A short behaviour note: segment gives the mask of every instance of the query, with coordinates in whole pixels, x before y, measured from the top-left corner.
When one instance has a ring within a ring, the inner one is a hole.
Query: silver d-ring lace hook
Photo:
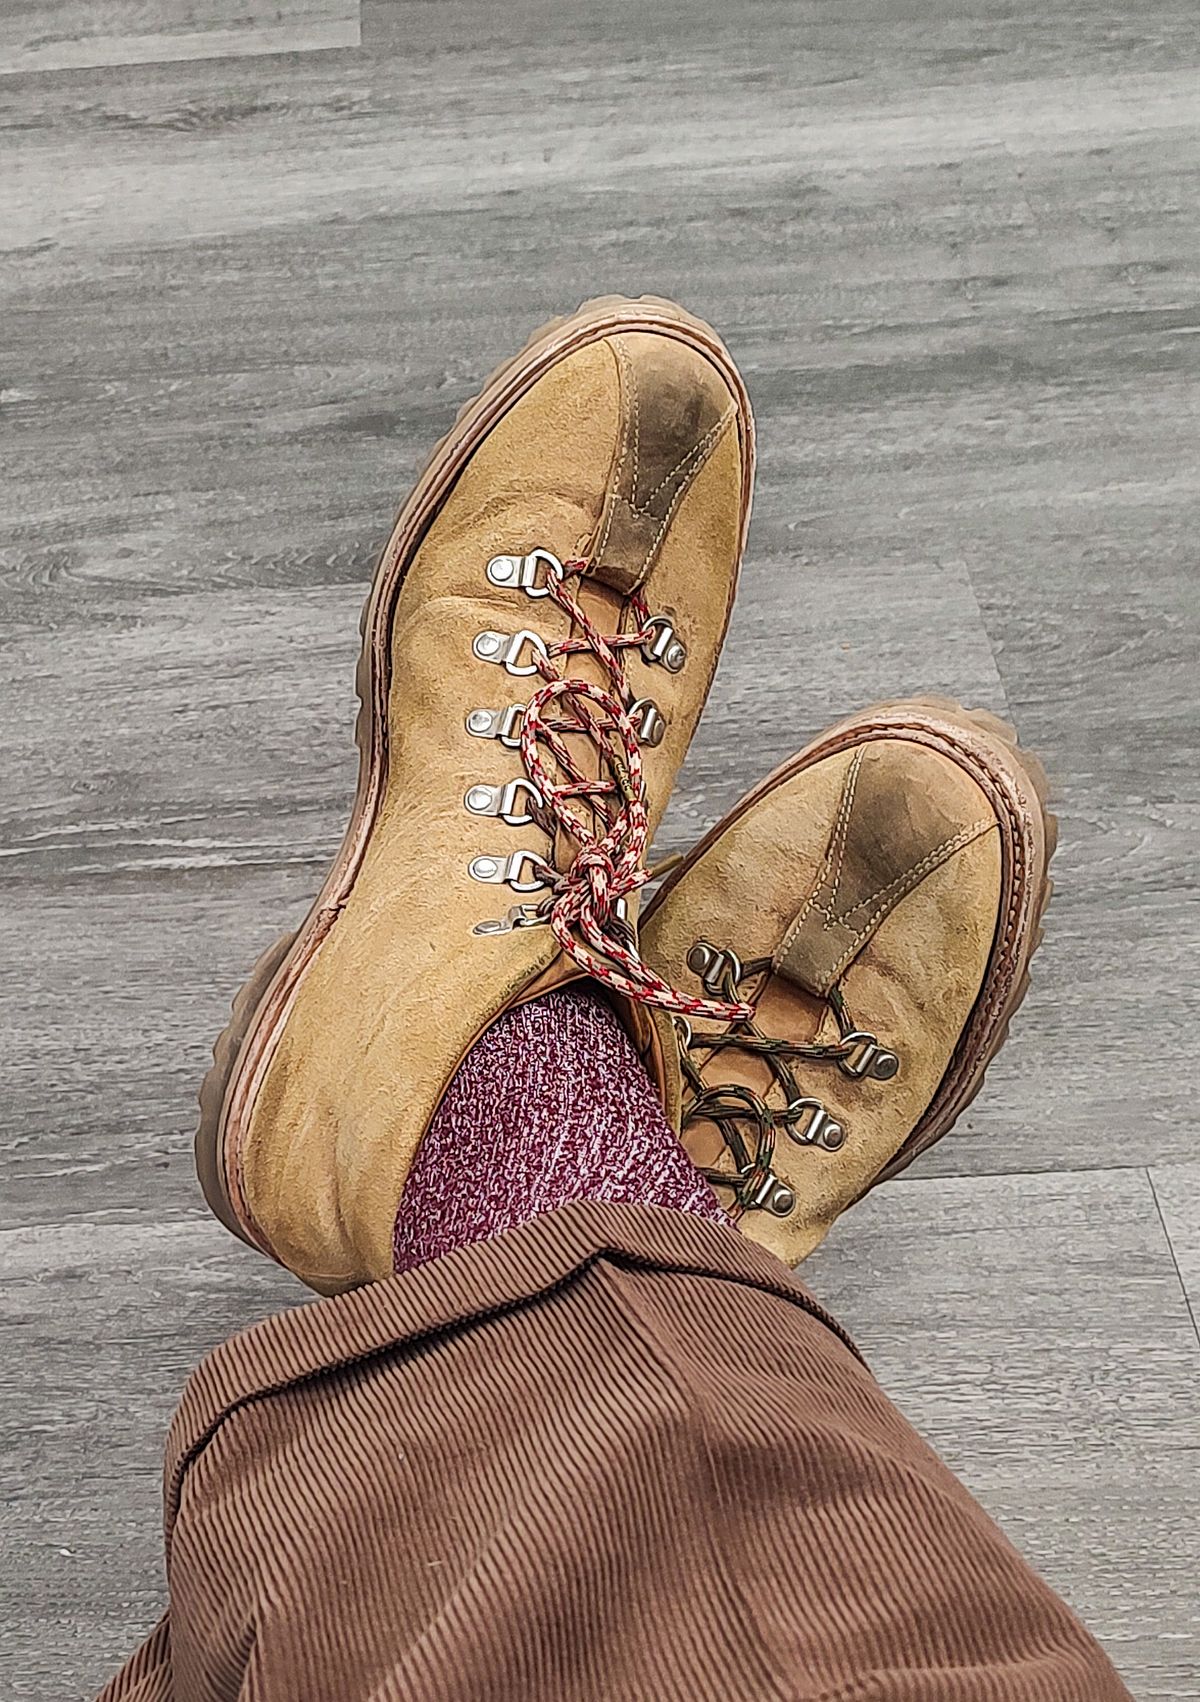
[[[553,883],[553,872],[545,858],[528,849],[520,849],[503,858],[482,854],[474,858],[468,866],[468,872],[474,880],[494,884],[508,884],[516,893],[526,894],[545,889]]]
[[[851,1030],[843,1035],[841,1044],[852,1050],[837,1062],[843,1073],[855,1080],[867,1078],[883,1081],[891,1080],[899,1071],[899,1057],[895,1052],[881,1045],[874,1033],[860,1030]]]
[[[544,567],[548,580],[561,583],[565,570],[558,558],[546,549],[537,548],[522,556],[500,555],[492,558],[487,565],[486,576],[491,585],[508,589],[523,589],[530,598],[540,599],[550,596],[551,583],[539,583],[539,567]]]
[[[544,639],[537,633],[524,628],[515,634],[487,631],[477,634],[472,646],[473,652],[477,659],[502,665],[510,675],[525,677],[537,674],[548,658],[548,648]],[[523,665],[519,659],[527,645],[535,660]]]
[[[526,826],[535,819],[533,811],[542,805],[542,795],[531,782],[523,777],[518,777],[501,786],[478,783],[471,786],[464,796],[464,806],[471,814],[496,817],[513,827]]]

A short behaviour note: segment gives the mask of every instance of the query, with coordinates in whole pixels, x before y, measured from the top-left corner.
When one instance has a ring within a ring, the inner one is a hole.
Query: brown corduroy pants
[[[223,1345],[190,1379],[168,1440],[165,1501],[170,1610],[101,1702],[501,1702],[740,1702],[1130,1702],[1101,1650],[889,1403],[838,1328],[787,1269],[727,1228],[656,1208],[576,1204],[392,1280],[278,1316]]]

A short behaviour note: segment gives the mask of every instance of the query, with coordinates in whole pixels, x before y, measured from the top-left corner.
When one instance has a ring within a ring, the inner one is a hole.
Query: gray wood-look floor
[[[214,59],[233,55],[289,53],[359,45],[360,37],[360,0],[7,0],[0,18],[0,75],[190,59]]]
[[[1009,713],[1055,776],[1063,838],[1047,941],[1021,1022],[960,1129],[904,1179],[856,1208],[810,1266],[813,1285],[857,1332],[887,1388],[1107,1644],[1137,1698],[1200,1698],[1200,1362],[1198,773],[1200,234],[1200,37],[1194,0],[967,0],[639,3],[365,4],[336,0],[14,0],[0,20],[0,1017],[4,1359],[0,1692],[18,1698],[86,1697],[152,1622],[163,1600],[156,1497],[162,1431],[184,1374],[206,1347],[298,1293],[202,1217],[188,1159],[194,1090],[235,984],[255,954],[302,913],[341,830],[352,783],[352,674],[359,606],[377,549],[414,470],[465,394],[542,319],[610,289],[676,295],[721,326],[748,377],[761,427],[761,474],[743,594],[708,712],[661,838],[682,846],[769,765],[846,709],[920,686]]]

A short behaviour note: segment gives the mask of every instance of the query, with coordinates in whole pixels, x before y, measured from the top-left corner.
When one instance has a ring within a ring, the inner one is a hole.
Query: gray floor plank
[[[199,1356],[227,1335],[303,1295],[295,1283],[204,1218],[159,1224],[98,1224],[0,1233],[0,1333],[8,1365],[23,1365],[19,1383],[7,1378],[0,1396],[0,1545],[3,1551],[4,1632],[0,1635],[0,1686],[6,1698],[64,1701],[92,1696],[159,1617],[164,1599],[161,1530],[161,1464],[164,1433],[184,1380]]]
[[[7,0],[0,22],[0,76],[107,66],[339,48],[358,45],[360,37],[359,0],[156,0],[149,6],[145,0]]]
[[[1192,1394],[1199,1366],[1194,1332],[1147,1174],[1137,1171],[935,1179],[881,1188],[852,1211],[805,1269],[816,1294],[850,1327],[880,1380],[917,1428],[964,1479],[1042,1574],[1055,1584],[1103,1641],[1138,1699],[1200,1695],[1200,1624],[1194,1582],[1200,1571],[1200,1532],[1193,1514],[1200,1491],[1200,1420]]]
[[[188,1212],[199,1200],[191,1153],[198,1087],[210,1060],[211,1044],[228,1019],[232,984],[287,925],[297,925],[308,905],[315,871],[286,845],[261,847],[267,865],[234,881],[221,869],[135,887],[119,885],[77,899],[49,897],[24,906],[21,924],[7,918],[0,930],[9,971],[23,979],[25,999],[10,998],[3,1044],[7,1138],[1,1227],[136,1215],[153,1222]],[[28,927],[36,927],[37,950],[53,953],[58,975],[37,977]],[[82,983],[94,989],[86,1005],[71,994]],[[97,1083],[112,1083],[98,1098]]]
[[[80,1634],[69,1631],[72,1567],[18,1509],[68,1662],[20,1620],[23,1695],[51,1698],[100,1674],[154,1611],[156,1436],[184,1368],[209,1342],[282,1293],[198,1222],[188,1153],[195,1087],[237,979],[275,934],[298,919],[340,831],[353,780],[351,679],[359,601],[397,501],[459,402],[538,321],[606,289],[676,294],[721,326],[747,375],[760,419],[761,474],[742,597],[706,717],[661,838],[678,847],[789,749],[856,704],[930,687],[1010,712],[1051,763],[1065,832],[1047,940],[1023,1019],[957,1134],[852,1220],[818,1269],[905,1401],[1028,1549],[1099,1625],[1145,1697],[1199,1695],[1179,1498],[1191,1385],[1180,1288],[1140,1166],[1150,1163],[1181,1274],[1196,1296],[1190,1187],[1195,1168],[1197,747],[1194,440],[1200,317],[1195,14],[1192,0],[940,6],[795,7],[789,0],[570,8],[522,0],[494,15],[468,0],[425,6],[367,0],[362,49],[4,76],[0,89],[0,921],[1,1220],[46,1262],[11,1321],[42,1383],[46,1529],[84,1525]],[[111,1335],[139,1416],[89,1515],[83,1460],[118,1408],[102,1394],[54,1419],[68,1364]],[[116,40],[132,10],[49,1],[8,8],[0,25],[0,66],[40,15],[50,65],[73,29]],[[253,1],[235,12],[244,48],[278,16],[296,50],[317,21],[350,15],[340,0]],[[225,0],[140,6],[165,57],[181,17],[230,22]],[[100,1576],[106,1519],[129,1545],[128,1587]],[[137,1312],[140,1270],[176,1324]],[[1110,1175],[1028,1180],[1066,1166]]]

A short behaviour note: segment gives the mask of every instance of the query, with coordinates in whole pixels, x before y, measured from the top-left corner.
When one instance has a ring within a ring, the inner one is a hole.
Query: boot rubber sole
[[[360,704],[355,733],[359,753],[358,785],[347,830],[318,896],[298,929],[276,941],[258,960],[233,1002],[230,1020],[213,1047],[213,1063],[201,1084],[195,1151],[197,1173],[209,1208],[234,1234],[270,1256],[272,1250],[256,1225],[240,1184],[240,1148],[258,1092],[305,973],[349,897],[387,785],[392,616],[408,566],[459,474],[494,423],[560,359],[605,336],[648,331],[677,338],[704,354],[720,372],[737,402],[745,431],[742,550],[749,518],[753,457],[753,422],[744,383],[714,329],[672,302],[649,295],[634,299],[611,295],[584,303],[575,313],[544,324],[517,354],[496,369],[478,394],[463,405],[451,429],[436,446],[400,513],[378,564],[360,623],[362,646],[355,680]]]

